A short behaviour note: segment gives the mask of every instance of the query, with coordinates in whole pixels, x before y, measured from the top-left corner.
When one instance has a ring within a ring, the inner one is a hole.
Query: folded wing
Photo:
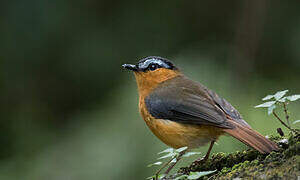
[[[198,89],[201,88],[205,88],[194,82],[190,80],[179,80],[174,78],[174,79],[167,81],[161,85],[145,98],[145,102],[148,110],[153,117],[160,119],[165,119],[177,122],[191,124],[206,125],[210,125],[218,127],[227,128],[233,128],[227,121],[226,114],[221,108],[216,105],[214,101],[206,91],[206,89]],[[177,78],[183,78],[182,76]]]

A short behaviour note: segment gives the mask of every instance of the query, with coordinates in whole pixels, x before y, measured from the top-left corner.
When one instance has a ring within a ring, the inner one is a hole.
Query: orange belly
[[[188,125],[174,122],[167,120],[153,119],[151,120],[146,122],[148,126],[155,135],[163,142],[169,146],[170,146],[177,149],[178,148],[188,146],[186,147],[192,148],[196,148],[200,146],[202,146],[213,140],[217,140],[217,139],[222,133],[219,129],[211,126]]]
[[[148,112],[145,108],[140,108],[141,115],[148,126],[153,133],[163,142],[167,145],[177,149],[178,148],[183,147],[196,148],[204,145],[209,142],[213,140],[217,140],[218,137],[223,134],[223,131],[219,128],[211,126],[205,125],[194,125],[178,123],[173,121],[158,119],[153,118]]]

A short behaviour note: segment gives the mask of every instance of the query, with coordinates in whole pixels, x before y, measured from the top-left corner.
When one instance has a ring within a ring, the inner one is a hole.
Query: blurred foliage
[[[276,123],[262,112],[252,108],[264,94],[285,88],[299,94],[300,60],[300,4],[299,0],[281,1],[239,1],[235,0],[223,1],[140,1],[136,0],[128,1],[79,1],[41,1],[1,0],[0,5],[0,65],[1,69],[0,78],[0,134],[0,179],[142,179],[152,172],[145,167],[154,157],[154,153],[166,147],[151,134],[139,116],[137,108],[137,95],[133,76],[121,69],[120,65],[124,63],[133,63],[148,55],[158,55],[172,59],[187,75],[213,89],[235,106],[253,127],[264,134],[273,133],[280,124]],[[231,151],[246,147],[226,136],[219,142],[223,146],[217,146],[214,151]],[[298,103],[290,107],[291,117],[299,118]]]

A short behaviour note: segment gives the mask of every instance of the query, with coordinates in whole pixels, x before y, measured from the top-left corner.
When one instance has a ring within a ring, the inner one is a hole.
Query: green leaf
[[[186,151],[184,150],[188,149],[188,147],[182,147],[178,149],[176,149],[176,152],[180,153],[181,152]]]
[[[173,148],[169,148],[163,151],[158,153],[158,154],[167,153],[173,152],[175,150]]]
[[[286,98],[291,101],[295,101],[299,99],[300,99],[300,95],[293,95],[286,97]]]
[[[275,94],[274,93],[274,98],[277,100],[281,99],[288,91],[289,90],[282,90],[284,91],[280,91]]]
[[[178,154],[173,152],[172,152],[168,154],[166,154],[166,155],[159,158],[158,157],[158,161],[159,159],[163,159],[171,157],[175,157],[174,156]]]
[[[293,124],[300,123],[300,120],[295,120],[293,123]]]
[[[202,154],[199,152],[189,152],[185,154],[184,153],[183,157],[189,157],[195,155]]]
[[[264,107],[269,107],[275,104],[277,102],[275,101],[270,101],[266,102],[262,104],[255,106],[255,108]]]
[[[190,173],[188,177],[188,179],[195,180],[193,179],[197,179],[203,176],[205,176],[213,173],[217,171],[215,170],[216,171],[211,171],[197,172],[190,172]]]
[[[152,180],[156,178],[156,175],[154,175],[145,179],[149,180]],[[158,179],[161,179],[165,177],[167,175],[164,174],[162,174],[158,176]]]
[[[166,175],[166,174],[162,174],[158,176],[158,179],[162,179],[167,176]]]
[[[170,162],[172,163],[176,163],[177,161],[177,159],[175,158]]]
[[[274,96],[275,95],[268,95],[262,99],[263,101],[272,99]]]
[[[180,176],[175,178],[174,180],[181,180],[186,177],[188,177],[188,175],[182,175]]]
[[[147,167],[157,166],[162,164],[163,163],[159,161],[152,164],[149,164]]]
[[[274,109],[276,108],[276,105],[274,103],[272,106],[268,107],[268,115],[272,114]]]
[[[287,98],[288,97],[284,97],[278,100],[280,102],[286,102]]]

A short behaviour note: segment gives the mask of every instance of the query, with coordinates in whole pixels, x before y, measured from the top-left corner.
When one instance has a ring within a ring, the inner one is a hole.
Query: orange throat
[[[138,88],[140,98],[144,98],[145,97],[155,88],[161,83],[167,80],[171,79],[180,75],[182,75],[180,71],[176,71],[168,69],[161,68],[154,71],[142,72],[136,72],[134,73],[136,80]]]

